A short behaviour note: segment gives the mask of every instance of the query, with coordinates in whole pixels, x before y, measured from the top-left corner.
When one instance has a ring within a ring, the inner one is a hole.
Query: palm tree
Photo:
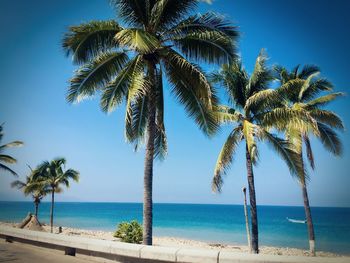
[[[306,125],[297,120],[293,121],[288,127],[286,131],[286,137],[294,144],[299,156],[300,161],[303,167],[298,177],[300,185],[301,185],[308,230],[309,240],[309,247],[311,255],[315,256],[315,238],[314,229],[308,195],[307,188],[307,184],[308,176],[307,171],[304,167],[305,163],[303,155],[303,147],[305,147],[307,158],[313,171],[315,167],[313,153],[310,141],[309,134],[313,134],[320,139],[326,150],[337,156],[341,155],[342,151],[342,145],[334,129],[344,130],[344,126],[341,119],[334,113],[328,110],[322,108],[343,94],[339,92],[335,93],[331,93],[333,86],[327,79],[317,77],[321,70],[316,66],[312,65],[306,65],[301,69],[297,65],[290,73],[286,68],[279,66],[274,67],[281,84],[280,90],[286,94],[287,99],[282,107],[285,107],[289,109],[298,110],[311,117],[314,125]],[[327,94],[320,96],[321,92],[327,92]]]
[[[22,190],[25,195],[26,196],[31,195],[32,198],[34,203],[35,209],[35,216],[38,217],[38,211],[39,205],[41,201],[50,191],[50,190],[46,185],[40,184],[34,180],[32,175],[28,176],[27,175],[25,181],[15,180],[17,181],[12,182],[11,187],[14,187],[20,190]]]
[[[19,141],[15,141],[2,145],[0,145],[0,169],[8,172],[15,176],[18,176],[17,173],[10,168],[6,165],[3,163],[14,164],[18,161],[16,159],[9,155],[3,154],[3,151],[11,147],[18,147],[23,145],[23,142]],[[0,127],[0,143],[4,134],[3,131],[3,124],[1,124]]]
[[[61,193],[63,190],[61,186],[62,184],[68,188],[70,184],[69,180],[71,179],[78,183],[79,179],[79,172],[72,169],[68,169],[64,172],[64,167],[67,161],[63,158],[56,158],[50,162],[46,161],[42,162],[32,173],[33,180],[35,180],[37,185],[41,185],[45,187],[49,188],[49,193],[51,193],[51,203],[50,218],[51,234],[53,231],[53,225],[54,203],[54,197],[55,193]]]
[[[215,95],[204,74],[198,65],[191,63],[190,60],[208,63],[219,63],[226,62],[235,57],[235,42],[238,34],[235,28],[221,17],[212,13],[188,16],[197,6],[197,0],[113,0],[112,4],[118,12],[119,17],[126,27],[113,20],[105,21],[94,21],[76,26],[72,26],[64,37],[63,46],[68,55],[72,56],[74,63],[81,65],[71,80],[67,98],[70,103],[78,102],[97,93],[101,95],[101,109],[106,112],[112,111],[126,99],[125,133],[127,141],[134,143],[136,150],[143,141],[146,147],[144,175],[143,232],[143,244],[152,245],[152,214],[153,162],[156,157],[163,159],[167,151],[167,143],[164,122],[163,77],[167,77],[171,91],[178,101],[183,104],[189,116],[193,117],[198,125],[206,134],[211,135],[217,130],[218,126],[211,110],[216,101]]]
[[[258,154],[257,141],[266,141],[284,160],[287,164],[291,172],[295,174],[300,169],[300,165],[291,144],[271,133],[269,129],[276,124],[285,125],[294,113],[291,111],[277,112],[273,109],[279,101],[279,94],[273,90],[268,88],[270,83],[273,79],[271,70],[267,67],[266,62],[267,58],[263,49],[257,58],[254,70],[251,76],[243,69],[240,61],[227,65],[223,65],[220,71],[212,74],[211,77],[213,83],[218,83],[226,89],[229,97],[229,102],[233,104],[232,108],[225,106],[217,106],[217,113],[220,123],[232,123],[235,125],[232,131],[229,135],[218,157],[214,173],[212,185],[213,191],[220,192],[223,182],[223,175],[226,174],[229,167],[240,142],[245,141],[247,174],[250,203],[251,223],[251,250],[254,254],[259,252],[258,239],[258,220],[256,202],[253,167],[258,161]]]

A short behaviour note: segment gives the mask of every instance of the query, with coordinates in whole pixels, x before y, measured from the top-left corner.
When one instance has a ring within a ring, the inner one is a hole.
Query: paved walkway
[[[107,259],[93,257],[82,255],[77,254],[76,257],[69,256],[65,256],[63,251],[38,247],[36,246],[19,243],[9,243],[1,239],[0,242],[0,263],[48,263],[46,262],[55,263],[63,263],[61,262],[70,263],[82,263],[95,262],[116,263],[116,261],[107,260]]]

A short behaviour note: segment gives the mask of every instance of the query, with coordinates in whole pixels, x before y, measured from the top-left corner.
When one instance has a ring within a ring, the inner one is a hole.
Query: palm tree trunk
[[[36,200],[35,203],[35,215],[37,219],[38,217],[38,206],[39,204]]]
[[[152,85],[148,94],[148,113],[147,134],[148,138],[147,139],[146,152],[145,159],[144,182],[144,191],[143,214],[143,244],[148,245],[152,245],[152,236],[153,214],[153,202],[152,198],[153,178],[153,167],[154,151],[155,127],[156,103],[154,86]],[[155,65],[151,62],[149,62],[148,67],[149,72],[149,77],[152,84],[156,83],[155,82]]]
[[[52,188],[52,197],[51,204],[50,219],[50,223],[51,233],[53,233],[53,219],[54,203],[54,188]]]
[[[251,250],[251,242],[250,233],[249,224],[247,208],[246,190],[246,187],[243,187],[242,192],[243,190],[244,198],[244,212],[245,218],[246,228],[247,236],[248,246]]]
[[[254,181],[253,168],[247,144],[246,145],[246,163],[247,171],[248,183],[249,191],[250,203],[251,225],[252,231],[251,248],[251,252],[256,254],[259,253],[258,240],[258,220],[257,215],[256,198]]]
[[[307,222],[308,232],[309,240],[309,244],[310,254],[313,256],[315,256],[315,237],[313,224],[310,206],[308,197],[307,188],[305,182],[301,182],[303,198],[304,204],[305,214]]]

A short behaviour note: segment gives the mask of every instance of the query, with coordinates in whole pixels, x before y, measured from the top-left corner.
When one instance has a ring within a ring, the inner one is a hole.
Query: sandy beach
[[[186,239],[175,237],[154,237],[153,241],[155,246],[190,248],[211,249],[220,249],[224,251],[235,252],[248,253],[249,251],[248,246],[204,242],[202,241]],[[118,238],[113,237],[113,232],[92,230],[81,229],[66,227],[62,227],[62,231],[61,235],[76,236],[99,239],[104,240],[114,241],[118,241]],[[280,247],[260,246],[260,254],[278,255],[297,256],[309,256],[309,251],[295,248],[284,247]],[[317,256],[324,257],[340,257],[343,255],[336,254],[329,252],[321,251],[317,251]],[[0,226],[8,226],[17,227],[17,223],[0,222]],[[47,225],[43,225],[46,232],[50,232],[50,227]],[[58,227],[54,227],[54,233],[58,233]]]

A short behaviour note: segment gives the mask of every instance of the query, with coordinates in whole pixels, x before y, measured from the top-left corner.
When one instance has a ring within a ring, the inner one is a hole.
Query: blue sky
[[[28,173],[27,164],[34,166],[40,162],[58,156],[64,156],[68,161],[68,167],[80,170],[82,180],[56,198],[62,201],[104,201],[141,202],[143,194],[143,173],[144,151],[134,152],[133,147],[125,142],[123,127],[125,108],[121,107],[110,115],[100,112],[97,98],[85,101],[77,105],[69,105],[65,100],[68,83],[74,69],[70,59],[66,58],[60,44],[63,35],[69,25],[74,25],[94,19],[113,19],[116,15],[105,0],[63,0],[57,1],[35,0],[2,0],[0,12],[0,77],[0,122],[5,122],[5,136],[3,142],[20,139],[25,142],[25,147],[8,151],[18,159],[18,164],[12,167],[22,176]],[[239,48],[246,68],[251,71],[260,48],[266,48],[272,64],[278,63],[290,68],[298,64],[314,63],[320,66],[324,75],[335,84],[336,90],[349,93],[350,43],[350,19],[348,13],[350,6],[349,1],[328,1],[228,0],[215,0],[212,4],[200,3],[198,12],[214,11],[224,15],[238,26],[241,33]],[[231,128],[225,126],[218,135],[211,139],[203,135],[174,99],[166,92],[165,119],[170,153],[164,162],[156,162],[154,174],[154,202],[207,203],[242,204],[241,187],[247,185],[243,146],[239,151],[225,182],[222,195],[211,193],[210,183],[217,156]],[[327,153],[316,140],[312,140],[316,161],[316,171],[312,173],[309,191],[311,206],[350,206],[349,178],[350,143],[349,132],[341,134],[345,150],[342,158],[336,158]],[[301,191],[297,182],[292,178],[283,162],[271,150],[260,144],[261,160],[255,171],[255,178],[258,204],[285,205],[302,205]],[[24,200],[23,195],[8,186],[14,178],[7,174],[0,174],[0,200]],[[329,106],[341,116],[348,128],[350,121],[350,100],[347,96]]]

